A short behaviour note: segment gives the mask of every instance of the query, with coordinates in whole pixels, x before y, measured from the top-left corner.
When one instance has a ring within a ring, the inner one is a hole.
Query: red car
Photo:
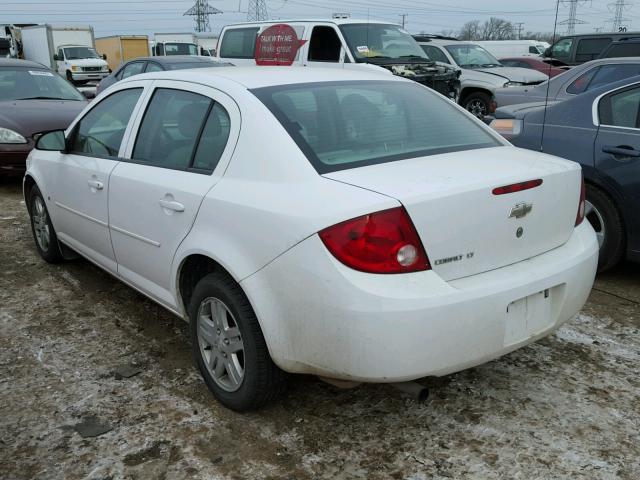
[[[535,57],[512,57],[500,59],[501,64],[508,67],[516,67],[532,69],[548,75],[552,78],[566,71],[566,69],[555,67]]]
[[[56,73],[40,64],[28,61],[2,58],[0,62],[0,176],[23,174],[26,168],[25,161],[35,143],[34,135],[39,132],[51,130],[65,129],[87,104],[86,98],[70,84]]]

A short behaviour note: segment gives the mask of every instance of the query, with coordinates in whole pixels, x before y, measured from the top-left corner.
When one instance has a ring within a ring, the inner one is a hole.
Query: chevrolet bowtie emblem
[[[533,204],[527,203],[520,203],[512,207],[509,218],[514,218],[519,219],[524,217],[531,212],[533,208]]]

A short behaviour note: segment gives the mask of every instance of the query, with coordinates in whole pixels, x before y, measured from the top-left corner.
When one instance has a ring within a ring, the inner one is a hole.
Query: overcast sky
[[[328,18],[335,12],[348,12],[355,18],[366,18],[400,22],[400,14],[408,13],[406,27],[411,33],[428,32],[435,33],[445,30],[458,30],[465,22],[475,19],[483,20],[495,16],[515,22],[524,22],[524,30],[553,32],[556,0],[517,1],[511,0],[439,0],[433,1],[411,0],[266,0],[270,17],[274,19],[300,17]],[[194,22],[191,18],[182,15],[196,0],[0,0],[0,24],[21,23],[88,24],[93,26],[97,37],[115,34],[152,34],[156,32],[193,31]],[[614,0],[586,0],[578,6],[578,18],[588,23],[577,26],[576,32],[590,32],[601,27],[610,28],[611,24],[605,22],[614,15],[608,6]],[[225,12],[210,17],[212,33],[219,33],[223,25],[246,20],[246,11],[250,0],[209,0],[210,5]],[[629,29],[640,29],[640,1],[625,12]],[[568,6],[560,5],[559,21],[565,20],[568,15]],[[566,26],[558,26],[558,32],[564,32]]]

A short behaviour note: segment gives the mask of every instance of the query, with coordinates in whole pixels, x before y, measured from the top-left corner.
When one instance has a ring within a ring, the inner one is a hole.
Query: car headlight
[[[524,86],[524,83],[520,82],[516,82],[510,81],[506,83],[505,82],[504,87],[515,87]]]
[[[521,134],[523,127],[523,120],[513,119],[494,119],[489,126],[501,135],[506,139],[511,139]]]
[[[28,141],[20,134],[12,130],[4,128],[0,128],[0,144],[24,144]]]
[[[75,65],[74,65],[72,66],[71,67],[71,71],[78,71],[79,69],[79,67]]]

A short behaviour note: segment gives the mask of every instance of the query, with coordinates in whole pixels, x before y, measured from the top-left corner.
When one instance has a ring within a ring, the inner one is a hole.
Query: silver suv
[[[537,85],[547,80],[548,76],[535,70],[516,67],[505,67],[490,53],[481,46],[473,42],[459,41],[453,38],[430,35],[416,35],[414,37],[425,53],[431,60],[441,63],[455,66],[460,68],[462,72],[460,77],[461,89],[459,104],[479,118],[493,112],[495,108],[493,99],[496,89],[508,87]]]

